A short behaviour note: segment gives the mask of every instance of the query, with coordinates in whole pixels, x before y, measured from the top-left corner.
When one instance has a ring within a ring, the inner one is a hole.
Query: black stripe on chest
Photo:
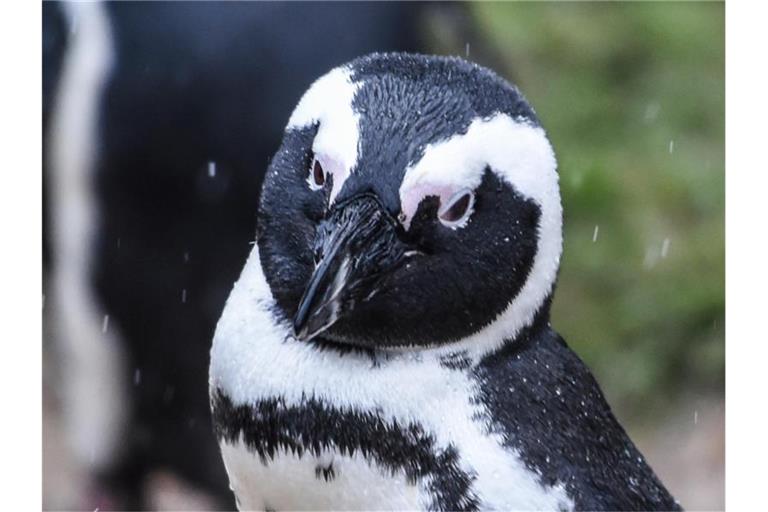
[[[319,457],[325,449],[335,451],[342,455],[351,456],[359,452],[368,460],[392,473],[402,470],[411,484],[426,480],[432,499],[429,509],[444,510],[479,510],[479,501],[470,489],[475,476],[464,471],[459,466],[459,453],[453,445],[443,448],[436,446],[434,437],[416,423],[399,424],[395,421],[386,422],[373,412],[342,411],[315,399],[305,399],[300,406],[287,406],[282,398],[272,398],[258,401],[253,404],[235,406],[223,391],[217,389],[212,392],[211,402],[215,436],[220,440],[233,444],[239,440],[241,433],[249,451],[257,453],[263,463],[268,464],[279,451],[286,451],[301,457],[306,453]]]

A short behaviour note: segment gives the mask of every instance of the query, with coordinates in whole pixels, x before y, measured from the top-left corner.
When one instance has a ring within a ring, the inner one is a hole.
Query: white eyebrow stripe
[[[330,200],[332,202],[357,163],[359,143],[359,114],[353,110],[353,100],[361,84],[352,80],[351,71],[347,66],[334,69],[314,82],[303,96],[294,110],[288,122],[286,130],[299,129],[319,122],[319,127],[312,146],[313,153],[325,155],[340,164],[338,173],[334,172],[334,185]]]
[[[523,121],[517,121],[505,114],[497,114],[490,118],[473,120],[467,132],[427,146],[421,159],[407,168],[400,190],[401,203],[409,190],[421,187],[475,188],[480,184],[486,166],[522,195],[536,202],[541,211],[539,222],[537,251],[526,282],[518,294],[493,322],[469,337],[447,346],[451,351],[466,350],[470,356],[479,357],[499,347],[505,339],[513,339],[524,327],[529,326],[555,283],[562,250],[562,212],[555,155],[543,129]],[[435,351],[448,350],[443,346]]]
[[[485,167],[489,167],[519,192],[542,205],[553,190],[557,190],[556,160],[552,149],[542,128],[531,125],[523,121],[518,122],[505,114],[497,114],[488,119],[477,118],[471,124],[467,132],[426,146],[422,159],[407,168],[400,190],[400,195],[419,184],[427,183],[439,186],[449,186],[475,188],[480,185]]]

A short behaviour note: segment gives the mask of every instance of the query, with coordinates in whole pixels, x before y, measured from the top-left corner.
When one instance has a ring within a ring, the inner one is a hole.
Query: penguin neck
[[[535,309],[535,313],[520,317],[507,315],[470,337],[434,347],[404,347],[400,350],[365,349],[352,345],[327,343],[321,338],[314,342],[298,341],[291,334],[291,327],[278,307],[261,268],[257,246],[251,254],[240,278],[233,289],[217,327],[211,352],[211,388],[222,387],[237,402],[244,402],[254,398],[247,390],[257,389],[261,393],[282,393],[288,384],[296,380],[296,375],[305,375],[312,385],[311,389],[331,395],[339,391],[337,380],[343,375],[360,387],[369,386],[370,375],[379,375],[383,390],[400,382],[404,375],[425,374],[425,379],[441,380],[446,373],[467,376],[482,362],[497,354],[501,357],[518,348],[534,345],[549,332],[549,315],[550,293]],[[264,365],[264,361],[273,361],[272,372],[253,371]],[[306,390],[298,385],[287,388],[301,395]],[[327,383],[321,382],[326,376],[330,379]]]
[[[469,342],[473,337],[435,346],[421,347],[415,345],[393,348],[378,348],[338,342],[320,336],[305,342],[323,351],[333,352],[341,356],[352,354],[369,357],[371,361],[385,361],[394,356],[411,355],[413,360],[432,359],[439,361],[441,365],[449,368],[462,369],[473,367],[489,357],[506,354],[513,355],[524,348],[529,348],[551,331],[550,321],[551,293],[546,298],[530,322],[519,328],[513,337],[482,340],[485,347],[471,347]]]
[[[550,312],[552,297],[552,291],[544,299],[531,318],[516,318],[502,317],[496,320],[504,323],[492,323],[486,326],[476,333],[463,339],[441,345],[424,348],[411,348],[427,356],[436,356],[442,360],[451,359],[462,359],[467,361],[466,366],[475,366],[488,357],[504,352],[514,351],[518,346],[535,344],[537,340],[551,331],[550,324]]]
[[[530,322],[508,339],[482,337],[460,340],[481,343],[474,352],[465,346],[453,344],[424,349],[411,347],[407,350],[391,351],[363,349],[353,346],[296,340],[291,334],[291,326],[280,313],[259,264],[258,254],[255,250],[233,290],[217,327],[211,352],[210,390],[220,389],[238,405],[278,397],[289,403],[301,403],[307,395],[321,398],[333,406],[368,410],[380,408],[389,416],[407,418],[418,417],[422,408],[432,404],[435,396],[442,396],[463,407],[477,386],[476,373],[486,361],[513,360],[515,351],[538,345],[547,340],[549,312],[548,301],[540,306]],[[511,332],[508,326],[490,332]],[[411,402],[404,403],[401,397],[411,397]],[[490,352],[487,347],[497,347]]]

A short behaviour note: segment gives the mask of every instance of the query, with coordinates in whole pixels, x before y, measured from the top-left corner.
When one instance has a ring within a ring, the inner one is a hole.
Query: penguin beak
[[[397,223],[374,196],[368,194],[356,197],[336,206],[317,229],[314,247],[316,266],[300,301],[294,320],[294,333],[299,340],[307,340],[323,332],[361,303],[367,301],[376,294],[381,280],[405,259],[407,247],[397,236]]]

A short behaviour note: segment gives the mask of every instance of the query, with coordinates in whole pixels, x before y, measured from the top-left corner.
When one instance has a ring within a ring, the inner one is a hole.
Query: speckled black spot
[[[466,351],[460,351],[441,357],[440,363],[443,367],[454,370],[465,370],[471,367],[471,359],[467,355]]]
[[[333,461],[326,466],[321,465],[317,465],[315,469],[315,476],[318,480],[322,479],[327,482],[333,480],[336,476],[335,467],[334,469]]]

